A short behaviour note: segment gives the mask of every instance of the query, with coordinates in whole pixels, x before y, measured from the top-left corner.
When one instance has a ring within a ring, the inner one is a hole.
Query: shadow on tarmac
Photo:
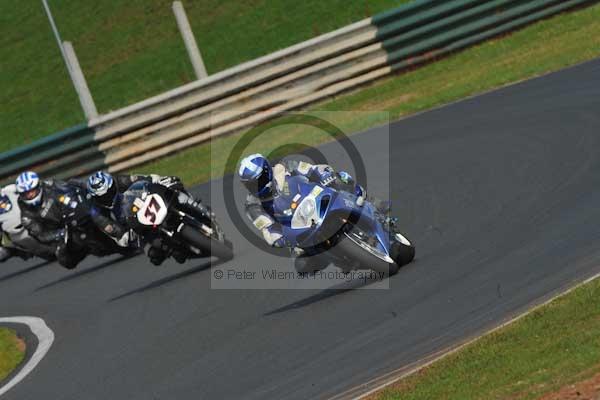
[[[44,261],[40,263],[27,268],[22,270],[17,271],[7,275],[0,277],[0,282],[8,281],[9,280],[36,270],[52,264],[55,261]]]
[[[310,305],[344,293],[366,287],[372,284],[374,284],[381,281],[374,279],[369,279],[367,280],[357,280],[339,284],[327,289],[325,289],[311,296],[276,309],[267,313],[263,314],[263,316],[270,316],[305,307]]]
[[[185,278],[194,274],[211,268],[211,261],[207,261],[194,268],[187,270],[181,272],[152,282],[146,285],[109,299],[108,301],[111,302],[119,300],[133,295],[142,293],[167,284],[179,279]],[[218,261],[212,264],[214,266],[220,265],[222,262]]]
[[[35,289],[34,292],[36,292],[52,287],[61,283],[70,281],[83,276],[90,274],[119,263],[131,258],[133,256],[121,256],[121,257],[102,263],[94,267],[90,268],[74,273],[51,282],[41,286]]]

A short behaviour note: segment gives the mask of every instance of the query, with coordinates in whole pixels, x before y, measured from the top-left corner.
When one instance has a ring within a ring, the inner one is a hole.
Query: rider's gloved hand
[[[341,171],[338,173],[338,177],[341,182],[346,185],[352,185],[355,183],[354,179],[350,174],[345,171]]]

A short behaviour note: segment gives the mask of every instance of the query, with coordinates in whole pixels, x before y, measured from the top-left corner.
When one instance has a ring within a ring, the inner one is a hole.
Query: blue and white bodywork
[[[414,247],[403,235],[396,233],[390,234],[381,222],[381,218],[373,204],[365,200],[361,207],[357,203],[358,197],[350,192],[340,191],[311,182],[303,176],[287,176],[283,189],[273,201],[274,216],[282,226],[282,233],[290,246],[324,254],[335,264],[345,269],[366,269],[383,270],[392,274],[396,272],[400,266],[410,262],[414,256]]]

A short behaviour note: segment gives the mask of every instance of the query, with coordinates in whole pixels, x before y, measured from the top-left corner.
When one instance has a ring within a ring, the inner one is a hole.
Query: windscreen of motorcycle
[[[137,198],[142,199],[145,193],[148,193],[147,186],[146,182],[140,181],[133,184],[123,193],[121,203],[121,215],[125,217],[129,221],[133,220],[137,220],[137,214],[138,208],[133,204]]]

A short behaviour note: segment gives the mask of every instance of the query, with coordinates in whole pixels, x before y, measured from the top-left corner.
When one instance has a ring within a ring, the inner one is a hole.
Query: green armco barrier
[[[87,124],[81,124],[50,135],[49,135],[30,144],[19,147],[15,149],[4,152],[0,154],[0,163],[9,162],[22,157],[22,156],[49,146],[53,146],[54,144],[62,141],[66,141],[78,136],[80,134],[85,132],[88,128]]]
[[[52,176],[60,179],[84,175],[107,167],[105,163],[105,154],[97,149],[97,146],[94,146],[52,162],[48,163],[37,169],[37,172],[43,176]]]
[[[571,0],[569,1],[561,1],[553,7],[543,9],[537,12],[524,17],[518,18],[475,35],[470,35],[462,39],[454,41],[449,45],[442,47],[438,47],[434,50],[423,53],[422,51],[420,56],[407,58],[405,54],[399,52],[392,58],[394,62],[392,65],[392,70],[400,70],[414,65],[420,62],[426,62],[433,58],[440,57],[473,45],[489,39],[511,30],[517,29],[525,25],[577,6],[582,6],[597,0]]]
[[[21,171],[49,160],[53,160],[69,154],[77,150],[94,144],[94,131],[85,124],[82,124],[41,139],[31,144],[0,154],[0,176],[4,178],[17,173]]]
[[[481,17],[466,23],[457,25],[450,29],[441,30],[438,34],[428,35],[425,40],[420,40],[409,46],[399,46],[402,42],[402,37],[395,38],[383,42],[384,47],[389,52],[388,59],[392,64],[404,58],[409,58],[432,50],[439,49],[454,42],[471,37],[468,43],[475,44],[479,33],[485,32],[486,29],[491,29],[518,19],[546,9],[541,15],[546,16],[558,12],[554,9],[562,10],[577,4],[585,3],[586,1],[543,0],[523,1],[501,1],[497,3],[509,3],[518,5],[510,8],[494,7],[485,17]],[[496,35],[510,30],[514,27],[496,30]],[[529,23],[536,18],[528,18]]]
[[[46,177],[66,178],[88,174],[98,169],[125,170],[209,139],[207,129],[219,130],[216,136],[252,126],[255,122],[252,118],[245,122],[247,111],[262,111],[275,105],[264,101],[273,95],[278,111],[268,118],[275,118],[283,113],[344,91],[391,73],[433,60],[575,7],[595,3],[600,0],[417,0],[400,7],[374,16],[341,29],[228,70],[209,78],[210,83],[199,81],[190,87],[185,86],[104,117],[99,127],[91,128],[83,124],[47,137],[32,144],[0,154],[0,180],[5,181],[24,169],[34,169]],[[217,116],[222,112],[228,117],[215,125],[207,125],[203,119],[209,111]],[[111,165],[104,151],[111,153]],[[235,109],[238,103],[243,103],[245,108]],[[211,95],[203,97],[206,89]]]
[[[430,24],[451,15],[476,6],[483,3],[489,3],[489,1],[483,0],[462,0],[460,1],[419,1],[423,6],[414,9],[412,13],[403,13],[402,17],[396,16],[396,18],[392,19],[384,14],[383,18],[376,16],[372,18],[372,23],[378,28],[377,37],[380,41],[395,34],[407,32],[422,27],[426,27]]]
[[[440,0],[416,0],[406,4],[397,8],[374,15],[372,19],[373,24],[380,26],[392,21],[403,19],[408,17],[412,14],[443,4],[447,3],[450,1]]]

